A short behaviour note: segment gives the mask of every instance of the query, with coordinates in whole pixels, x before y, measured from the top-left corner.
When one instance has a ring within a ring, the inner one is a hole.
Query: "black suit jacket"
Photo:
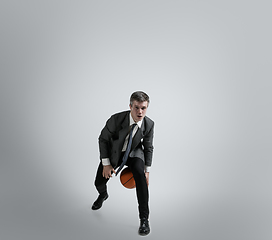
[[[125,111],[113,115],[108,119],[104,128],[103,128],[99,137],[99,141],[100,159],[109,158],[112,166],[116,168],[121,155],[121,154],[125,139],[129,132],[129,117],[130,111]],[[136,157],[140,158],[144,161],[146,166],[151,166],[152,162],[153,148],[154,122],[149,118],[145,116],[143,120],[141,128],[139,128],[133,138],[131,150],[129,157]]]

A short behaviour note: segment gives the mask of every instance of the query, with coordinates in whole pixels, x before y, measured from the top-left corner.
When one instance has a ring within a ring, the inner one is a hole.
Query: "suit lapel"
[[[128,129],[129,125],[129,114],[127,114],[124,120],[121,125],[122,127],[122,128],[119,133],[119,143],[120,141],[119,145],[121,149],[122,149],[124,142],[125,139],[128,133],[129,127]]]
[[[145,119],[144,117],[141,127],[142,133],[146,132],[145,131]]]

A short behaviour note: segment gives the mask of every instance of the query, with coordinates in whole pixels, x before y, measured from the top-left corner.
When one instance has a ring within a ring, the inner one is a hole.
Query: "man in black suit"
[[[140,220],[139,235],[146,235],[150,233],[149,220],[149,207],[148,203],[149,195],[148,189],[149,181],[149,171],[152,163],[153,147],[154,122],[145,115],[149,104],[149,96],[145,93],[141,91],[137,91],[131,95],[129,107],[130,107],[130,111],[121,112],[113,115],[108,119],[104,128],[103,128],[99,137],[100,163],[96,174],[95,185],[99,195],[97,199],[93,204],[92,209],[96,210],[101,208],[104,201],[108,198],[107,187],[107,182],[114,172],[116,174],[115,169],[121,165],[126,151],[128,152],[128,157],[125,163],[132,171],[136,184],[136,190]],[[132,143],[130,143],[130,133],[132,136]]]

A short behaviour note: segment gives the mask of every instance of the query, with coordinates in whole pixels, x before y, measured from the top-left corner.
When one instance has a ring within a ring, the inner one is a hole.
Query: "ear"
[[[132,108],[131,104],[129,104],[130,110],[132,110]]]

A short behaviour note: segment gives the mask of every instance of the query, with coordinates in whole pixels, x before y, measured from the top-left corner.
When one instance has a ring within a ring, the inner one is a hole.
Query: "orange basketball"
[[[130,169],[128,167],[124,169],[123,169],[120,175],[120,180],[123,186],[127,188],[132,189],[136,187],[135,181],[132,173]]]

